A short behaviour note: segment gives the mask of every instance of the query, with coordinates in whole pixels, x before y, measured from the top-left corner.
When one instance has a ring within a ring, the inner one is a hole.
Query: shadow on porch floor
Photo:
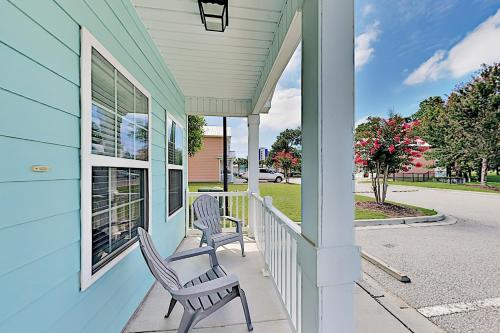
[[[246,257],[242,259],[239,244],[233,244],[218,248],[217,255],[220,263],[230,272],[238,275],[242,287],[246,292],[255,333],[292,333],[293,331],[288,321],[287,316],[271,279],[262,275],[263,262],[254,241],[246,237],[245,242]],[[165,333],[176,332],[182,315],[182,305],[177,305],[169,319],[164,318],[170,301],[170,296],[159,284],[155,284],[145,299],[142,305],[123,331],[125,333]],[[356,332],[361,333],[375,332],[396,333],[408,332],[408,330],[365,292],[362,288],[356,287],[356,315],[357,327]],[[237,298],[215,313],[198,323],[193,332],[206,333],[242,333],[247,332],[241,302]],[[182,281],[187,281],[205,271],[209,268],[208,256],[201,256],[174,263],[176,269]],[[183,250],[198,247],[199,237],[188,237],[182,243],[178,250]]]

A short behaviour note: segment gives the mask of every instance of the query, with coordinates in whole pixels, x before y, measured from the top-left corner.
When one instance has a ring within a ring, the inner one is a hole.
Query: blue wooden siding
[[[153,281],[138,249],[133,252],[84,292],[80,292],[80,87],[80,26],[87,28],[152,95],[152,175],[153,237],[163,255],[168,255],[176,248],[184,234],[184,214],[179,214],[172,220],[166,221],[165,122],[167,111],[185,123],[184,97],[129,1],[101,0],[0,0],[0,145],[2,154],[0,172],[0,332],[119,332],[144,296]],[[32,173],[31,165],[50,165],[50,171],[45,173]]]

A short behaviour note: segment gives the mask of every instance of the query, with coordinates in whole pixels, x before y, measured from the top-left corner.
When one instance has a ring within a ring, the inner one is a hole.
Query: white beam
[[[208,97],[192,96],[186,96],[185,101],[186,113],[190,115],[217,116],[242,117],[246,116],[249,114],[251,107],[251,101],[249,100],[228,99]]]
[[[302,15],[302,126],[303,133],[302,188],[302,232],[305,240],[299,244],[299,262],[302,267],[302,325],[302,332],[339,333],[354,333],[354,281],[359,278],[360,270],[359,250],[354,244],[353,220],[354,214],[353,183],[352,179],[353,167],[354,87],[354,12],[352,1],[338,0],[304,0]]]

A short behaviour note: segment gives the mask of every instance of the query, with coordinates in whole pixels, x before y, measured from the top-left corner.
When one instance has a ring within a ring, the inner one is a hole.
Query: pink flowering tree
[[[355,161],[356,165],[360,166],[364,171],[370,174],[372,186],[375,196],[376,202],[384,205],[386,197],[388,185],[388,174],[403,171],[409,171],[413,166],[422,167],[421,163],[416,161],[428,148],[425,142],[414,134],[414,129],[420,125],[418,120],[410,122],[399,116],[393,116],[392,118],[386,119],[375,117],[369,118],[367,122],[361,125],[356,128]]]
[[[283,170],[286,182],[287,183],[289,183],[289,178],[290,170],[294,167],[298,165],[299,161],[297,157],[296,157],[291,153],[284,150],[276,153],[273,158],[273,161],[276,168],[280,168]]]

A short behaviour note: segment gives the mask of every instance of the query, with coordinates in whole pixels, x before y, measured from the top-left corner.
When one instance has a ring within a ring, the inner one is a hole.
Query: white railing
[[[195,219],[195,216],[192,204],[196,198],[204,194],[207,194],[216,198],[220,204],[221,215],[229,215],[242,221],[243,231],[248,231],[248,191],[240,191],[238,192],[187,192],[188,211],[186,216],[187,222],[187,227],[188,231],[194,229],[193,223]],[[234,228],[234,224],[228,220],[223,220],[222,228]]]
[[[283,305],[287,311],[291,322],[296,332],[301,332],[301,268],[297,261],[297,248],[298,242],[301,236],[301,227],[292,221],[280,211],[273,206],[271,197],[262,198],[253,193],[249,195],[249,203],[252,214],[251,218],[253,222],[254,230],[254,236],[259,250],[263,256],[265,263],[267,272],[273,279],[275,286],[281,297]]]

